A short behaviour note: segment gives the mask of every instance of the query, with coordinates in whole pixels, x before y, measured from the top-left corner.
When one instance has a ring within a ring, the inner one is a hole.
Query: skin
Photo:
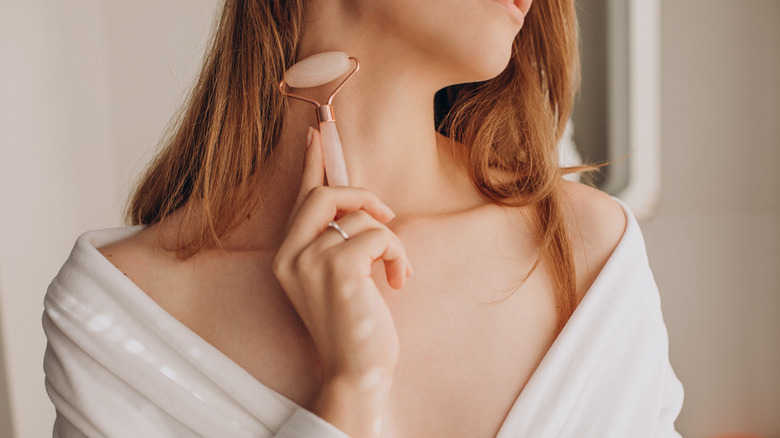
[[[311,107],[295,101],[272,159],[262,171],[262,200],[249,217],[221,241],[223,249],[206,249],[183,263],[168,251],[181,224],[179,214],[99,250],[164,309],[267,385],[355,437],[493,437],[511,406],[553,342],[556,322],[555,298],[548,270],[544,263],[520,286],[539,252],[527,210],[493,206],[471,184],[462,160],[453,154],[446,140],[435,133],[432,116],[433,93],[449,84],[487,79],[500,73],[508,62],[511,44],[521,25],[490,0],[452,0],[444,7],[438,2],[362,0],[314,0],[307,2],[307,20],[298,59],[321,51],[340,50],[360,58],[363,68],[334,100],[352,188],[323,188],[322,151],[316,130],[307,143],[308,127],[316,125]],[[621,208],[607,195],[579,184],[565,183],[567,197],[564,207],[574,246],[578,294],[583,297],[623,234],[626,219]],[[348,242],[326,225],[333,217],[350,236]],[[306,95],[322,99],[328,89],[306,90]],[[520,8],[526,13],[531,1],[524,1]]]

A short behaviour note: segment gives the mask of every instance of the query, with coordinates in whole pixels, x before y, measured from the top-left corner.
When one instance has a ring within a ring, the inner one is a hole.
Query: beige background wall
[[[144,0],[122,1],[80,0],[0,0],[0,324],[6,379],[0,378],[0,391],[10,399],[10,407],[0,395],[0,438],[11,437],[7,415],[11,416],[16,438],[50,437],[54,411],[44,392],[42,365],[45,342],[40,321],[42,302],[46,287],[67,256],[77,236],[84,230],[117,226],[130,182],[152,150],[164,127],[177,106],[199,62],[216,0]]]
[[[53,412],[44,393],[41,361],[45,345],[40,320],[44,290],[63,261],[79,230],[116,222],[116,148],[109,112],[113,102],[108,84],[109,75],[104,59],[107,52],[105,44],[107,30],[101,7],[86,1],[20,1],[0,2],[0,209],[0,318],[11,415],[17,437],[43,437],[50,433]],[[9,434],[8,423],[0,425],[0,433]]]
[[[665,314],[671,336],[671,356],[677,372],[686,387],[686,401],[678,426],[692,437],[706,437],[718,433],[744,431],[780,438],[780,177],[780,0],[664,0],[662,4],[663,36],[663,93],[662,97],[663,185],[662,201],[656,218],[643,225],[651,259],[662,295]]]
[[[780,163],[780,0],[663,0],[663,118],[664,189],[658,215],[643,225],[671,336],[671,358],[686,388],[687,401],[677,426],[686,437],[705,438],[717,433],[750,432],[780,438],[780,214],[780,183],[776,177]],[[46,285],[64,260],[77,235],[83,230],[116,225],[130,179],[148,156],[194,71],[215,0],[138,0],[131,2],[37,0],[1,0],[0,5],[0,301],[0,341],[7,379],[0,379],[0,437],[11,436],[4,415],[11,415],[17,438],[49,435],[54,412],[43,391],[41,361],[45,343],[40,325],[41,302]]]

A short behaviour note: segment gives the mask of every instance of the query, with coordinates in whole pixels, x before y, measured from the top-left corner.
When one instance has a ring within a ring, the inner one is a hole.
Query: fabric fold
[[[256,380],[243,369],[164,311],[103,257],[96,248],[130,234],[134,228],[86,233],[79,238],[70,257],[49,287],[44,303],[43,325],[48,341],[44,362],[47,391],[57,410],[58,420],[55,424],[55,436],[168,437],[204,436],[209,437],[273,437],[301,407]],[[333,427],[320,419],[319,427],[333,435]],[[293,420],[302,421],[311,429],[312,419],[299,416]]]
[[[627,216],[627,227],[623,237],[595,281],[531,378],[508,415],[498,438],[522,437],[579,437],[622,438],[680,437],[673,426],[681,409],[683,397],[682,386],[673,371],[668,358],[668,337],[662,315],[659,293],[649,266],[643,239],[638,223],[626,206],[619,201]]]
[[[47,391],[57,411],[53,437],[208,437],[347,438],[344,433],[262,383],[161,308],[96,250],[141,230],[137,227],[87,232],[78,239],[68,259],[49,287],[44,302],[43,324],[48,340],[44,363]],[[515,402],[498,433],[497,438],[523,437],[536,438],[592,437],[607,438],[679,437],[673,426],[682,404],[683,392],[668,360],[668,339],[661,312],[659,295],[649,267],[641,232],[631,212],[621,203],[629,220],[624,236],[578,307]]]

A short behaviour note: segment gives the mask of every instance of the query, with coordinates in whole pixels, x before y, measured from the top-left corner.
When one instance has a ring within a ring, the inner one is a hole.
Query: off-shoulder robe
[[[48,341],[44,362],[46,389],[57,410],[53,436],[66,437],[225,437],[346,438],[341,431],[260,382],[165,311],[103,257],[97,248],[138,232],[138,226],[89,232],[79,237],[69,258],[52,282],[46,295],[43,322]],[[571,437],[618,438],[680,437],[673,426],[682,404],[683,390],[668,360],[668,338],[661,312],[659,294],[650,269],[641,231],[631,212],[623,204],[629,223],[619,244],[512,407],[496,438],[522,437],[535,438]]]

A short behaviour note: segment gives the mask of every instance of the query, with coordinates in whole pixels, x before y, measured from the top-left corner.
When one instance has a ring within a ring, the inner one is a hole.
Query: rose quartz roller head
[[[335,118],[332,103],[333,98],[360,67],[358,59],[341,52],[324,52],[307,57],[295,64],[285,72],[283,80],[279,84],[279,89],[283,95],[315,105],[317,118],[321,135],[327,183],[331,186],[345,186],[349,184],[340,138],[335,123]],[[348,71],[353,67],[354,60],[354,68],[350,73],[329,96],[326,104],[321,104],[315,100],[287,92],[287,86],[294,88],[308,88],[326,84],[338,78]]]

